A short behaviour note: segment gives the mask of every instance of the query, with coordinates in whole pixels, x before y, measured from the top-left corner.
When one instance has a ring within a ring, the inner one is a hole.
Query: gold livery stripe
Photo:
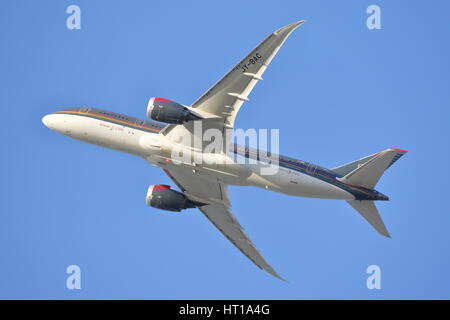
[[[159,129],[155,129],[147,127],[140,125],[132,124],[132,123],[120,120],[114,118],[101,115],[88,113],[76,111],[68,111],[62,110],[64,111],[59,111],[55,112],[55,114],[62,113],[71,114],[90,115],[97,118],[101,118],[105,119],[124,124],[133,126],[134,127],[140,128],[153,131],[158,132],[161,130]]]

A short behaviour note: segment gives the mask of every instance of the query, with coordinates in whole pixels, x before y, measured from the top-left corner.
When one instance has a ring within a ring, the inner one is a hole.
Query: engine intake
[[[189,121],[198,120],[202,119],[202,118],[192,113],[189,109],[182,105],[176,102],[162,98],[154,97],[149,100],[147,108],[147,117],[154,120],[161,122],[172,124],[182,124]]]
[[[190,201],[183,193],[170,189],[170,186],[166,185],[151,185],[148,189],[147,193],[146,200],[147,205],[160,209],[170,211],[179,212],[187,208],[193,208],[200,204]]]

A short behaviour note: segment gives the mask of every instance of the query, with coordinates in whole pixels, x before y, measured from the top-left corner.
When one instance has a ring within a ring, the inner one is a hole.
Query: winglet
[[[287,282],[288,282],[288,281],[281,277],[271,266],[267,264],[268,265],[264,268],[261,268],[273,276],[279,279],[280,280]]]
[[[306,20],[301,20],[290,24],[286,26],[281,28],[274,32],[275,35],[279,35],[283,33],[287,33],[286,37],[288,35],[298,27],[304,23],[305,21]]]

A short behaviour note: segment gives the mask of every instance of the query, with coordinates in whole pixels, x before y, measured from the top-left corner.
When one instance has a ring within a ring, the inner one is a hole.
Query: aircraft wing
[[[211,115],[210,121],[203,121],[203,130],[211,128],[215,128],[222,131],[227,128],[234,128],[234,124],[236,116],[244,102],[248,100],[248,96],[262,76],[270,63],[289,35],[299,26],[305,22],[303,20],[291,24],[280,29],[272,33],[205,93],[193,103],[191,107],[195,110],[199,110]],[[187,135],[184,131],[193,132],[192,121],[181,125],[169,125],[164,128],[162,133],[166,135]],[[224,145],[224,150],[228,150],[228,145]]]
[[[277,278],[283,280],[267,262],[261,255],[231,211],[228,194],[227,185],[220,182],[211,175],[203,176],[199,174],[190,172],[183,168],[167,170],[163,169],[166,173],[184,193],[190,199],[207,204],[198,208],[227,239],[232,243],[255,264]]]

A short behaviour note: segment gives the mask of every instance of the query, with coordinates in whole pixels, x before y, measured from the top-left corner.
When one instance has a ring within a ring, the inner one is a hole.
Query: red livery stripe
[[[170,189],[170,186],[168,185],[163,184],[161,185],[154,185],[154,189]]]
[[[407,150],[400,149],[394,148],[389,149],[395,151],[408,152]]]

